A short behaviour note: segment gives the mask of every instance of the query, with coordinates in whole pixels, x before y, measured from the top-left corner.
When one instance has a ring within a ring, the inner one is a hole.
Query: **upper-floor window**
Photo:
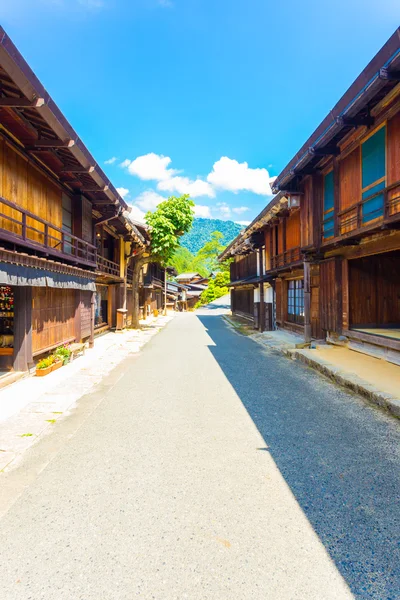
[[[334,209],[334,182],[333,169],[324,178],[324,185],[323,208],[323,237],[326,239],[334,236],[334,220],[335,216]]]
[[[362,225],[376,219],[382,217],[384,213],[384,196],[383,191],[386,186],[386,126],[382,126],[362,143],[361,148],[361,166],[362,188],[362,198],[363,202],[362,211]]]

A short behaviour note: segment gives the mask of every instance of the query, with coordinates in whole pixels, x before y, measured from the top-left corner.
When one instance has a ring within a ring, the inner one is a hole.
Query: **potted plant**
[[[63,365],[63,359],[57,355],[53,355],[54,361],[52,365],[52,371],[54,371],[62,367]]]
[[[71,355],[71,351],[67,345],[63,345],[63,346],[58,347],[55,352],[55,356],[61,360],[63,365],[65,365],[69,363]]]
[[[53,370],[53,366],[55,362],[55,358],[52,354],[50,356],[39,361],[36,366],[36,376],[43,377],[41,376],[45,376],[48,374]]]

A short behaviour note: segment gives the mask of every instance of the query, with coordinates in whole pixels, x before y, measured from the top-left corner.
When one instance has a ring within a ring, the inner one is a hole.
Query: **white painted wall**
[[[264,284],[264,302],[269,303],[273,303],[273,288],[268,284]]]

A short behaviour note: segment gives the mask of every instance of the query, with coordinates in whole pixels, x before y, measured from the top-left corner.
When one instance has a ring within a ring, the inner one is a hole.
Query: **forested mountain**
[[[191,231],[183,236],[180,243],[184,247],[194,254],[198,252],[199,249],[203,247],[205,243],[209,241],[213,232],[220,231],[224,236],[222,242],[224,246],[228,245],[238,234],[244,227],[232,221],[226,221],[217,219],[195,218],[193,224]]]

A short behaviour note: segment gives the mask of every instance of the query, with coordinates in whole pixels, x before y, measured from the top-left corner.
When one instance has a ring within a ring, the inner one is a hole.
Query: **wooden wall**
[[[335,257],[320,263],[319,277],[320,319],[320,326],[323,331],[337,332],[341,332],[341,314],[342,310],[341,303],[341,258]]]
[[[254,288],[235,288],[233,295],[234,304],[233,308],[233,312],[246,315],[254,319]]]
[[[286,222],[286,250],[287,250],[301,246],[300,216],[300,210],[296,210],[289,215]]]
[[[301,198],[300,212],[301,226],[301,236],[299,245],[306,247],[313,244],[313,182],[310,176],[304,180],[303,189],[304,194]]]
[[[276,279],[275,284],[275,288],[276,308],[275,306],[276,314],[276,321],[278,324],[282,324],[284,318],[283,309],[283,281],[280,279]]]
[[[61,189],[53,183],[24,157],[18,154],[4,139],[0,137],[0,195],[59,227],[62,227],[62,194]],[[4,216],[0,221],[0,226],[21,236],[22,227],[7,220]],[[20,213],[7,207],[0,203],[0,211],[6,215],[20,220]],[[30,231],[28,238],[43,243],[44,239],[44,234]],[[27,225],[43,231],[43,227],[35,220],[28,218]],[[49,230],[50,235],[59,238],[55,230]]]
[[[400,324],[400,251],[370,256],[349,261],[349,302],[350,326],[364,325],[379,326]]]
[[[340,165],[339,197],[340,201],[339,206],[339,210],[343,210],[355,204],[361,200],[361,154],[360,147],[358,147],[347,156],[341,160]]]
[[[51,349],[65,342],[72,341],[75,339],[75,319],[76,303],[75,290],[52,288],[37,287],[32,289],[32,350],[34,355]]]
[[[310,316],[311,324],[311,333],[312,337],[316,339],[320,339],[323,335],[322,330],[320,326],[320,284],[319,269],[319,265],[311,265],[311,312]]]
[[[271,229],[269,226],[265,231],[265,270],[267,271],[271,269],[271,259],[272,239],[272,234]]]
[[[76,292],[79,296],[80,325],[80,336],[82,340],[90,336],[91,318],[91,300],[92,292],[84,291]]]

